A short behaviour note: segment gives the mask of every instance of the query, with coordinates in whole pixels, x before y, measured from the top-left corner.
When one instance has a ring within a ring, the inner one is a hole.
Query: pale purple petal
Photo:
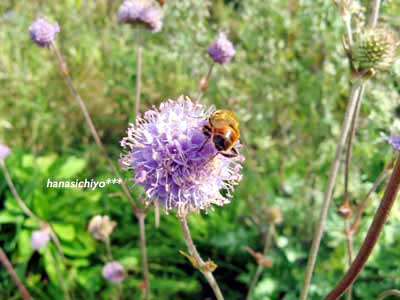
[[[111,261],[113,262],[109,262],[103,267],[102,272],[102,276],[107,280],[118,283],[123,281],[125,278],[125,272],[123,267],[120,263],[116,261]]]
[[[214,42],[209,45],[208,49],[208,53],[213,60],[217,63],[221,64],[225,64],[230,62],[235,54],[235,49],[231,41],[228,40],[225,34],[226,33],[220,32],[218,37]]]
[[[2,144],[0,144],[0,161],[6,160],[5,159],[11,152],[11,150],[6,146]]]
[[[56,35],[60,30],[59,25],[56,23],[52,24],[48,22],[44,19],[43,18],[39,18],[29,26],[29,31],[31,38],[38,46],[43,47],[49,46],[54,40]]]

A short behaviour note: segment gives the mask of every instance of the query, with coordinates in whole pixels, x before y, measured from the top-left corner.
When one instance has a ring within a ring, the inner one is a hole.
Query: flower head
[[[146,112],[142,118],[137,120],[136,125],[131,124],[126,137],[121,141],[121,145],[129,151],[122,155],[120,161],[121,165],[127,169],[132,169],[135,175],[134,180],[136,184],[143,186],[150,201],[159,201],[166,211],[177,208],[180,215],[192,210],[207,209],[211,204],[222,205],[228,203],[234,185],[241,180],[240,170],[243,157],[239,155],[230,159],[218,153],[212,141],[203,132],[204,125],[208,124],[208,118],[212,110],[200,104],[193,104],[189,98],[181,97],[175,101],[170,100],[161,104],[159,109],[155,108]],[[226,193],[221,193],[221,190],[226,190]]]
[[[92,234],[95,239],[99,240],[103,240],[103,241],[107,239],[113,231],[115,227],[117,224],[116,222],[111,220],[108,216],[103,216],[97,215],[93,217],[92,218],[88,226],[88,231]]]
[[[153,32],[157,32],[161,31],[162,27],[162,17],[163,17],[161,9],[157,6],[156,6],[154,2],[150,0],[125,0],[121,5],[118,11],[118,18],[121,23],[125,23],[137,25],[143,25],[149,29]]]
[[[116,261],[111,261],[113,262],[109,262],[103,267],[102,271],[102,275],[105,279],[110,281],[113,282],[121,282],[124,280],[125,276],[125,272],[123,267],[120,263]]]
[[[44,246],[49,242],[50,238],[50,232],[49,228],[43,228],[43,229],[32,232],[31,239],[31,248],[34,250],[38,250]]]
[[[44,47],[48,46],[53,42],[56,35],[60,30],[59,25],[56,23],[52,24],[48,22],[44,19],[43,18],[39,18],[29,26],[29,32],[32,40],[40,47]]]
[[[218,37],[214,42],[209,45],[208,49],[208,53],[213,60],[217,63],[221,64],[225,64],[230,62],[235,54],[235,49],[232,43],[227,38],[225,33],[221,32],[220,32]]]
[[[390,69],[396,57],[396,51],[398,44],[398,39],[395,32],[385,27],[379,27],[377,28],[368,28],[361,32],[353,48],[353,60],[355,67],[359,70],[364,70],[373,69],[385,71]]]
[[[11,150],[6,146],[2,144],[0,144],[0,161],[6,160],[5,159],[11,152]]]
[[[395,136],[391,136],[387,138],[387,140],[392,146],[394,150],[399,151],[400,151],[400,135],[393,135]]]

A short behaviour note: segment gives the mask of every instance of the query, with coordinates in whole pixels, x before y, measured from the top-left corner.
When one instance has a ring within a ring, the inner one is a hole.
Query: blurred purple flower
[[[193,104],[189,98],[181,97],[175,101],[170,100],[161,104],[159,109],[154,108],[146,112],[142,118],[137,120],[136,125],[131,125],[127,132],[128,136],[121,141],[121,145],[129,151],[121,156],[120,163],[126,169],[134,169],[135,176],[134,181],[145,188],[147,197],[152,201],[160,201],[165,210],[177,209],[179,215],[184,214],[192,210],[207,209],[212,204],[223,205],[229,202],[233,188],[241,179],[240,169],[243,156],[228,158],[221,155],[216,155],[217,151],[210,140],[202,147],[207,138],[201,129],[208,123],[208,118],[212,110],[200,104]],[[220,190],[227,190],[223,195]]]
[[[31,248],[34,250],[38,250],[44,246],[49,242],[50,238],[50,233],[49,229],[45,228],[45,229],[34,231],[31,236]]]
[[[387,138],[387,142],[388,140],[389,144],[391,144],[394,149],[394,150],[399,151],[400,151],[400,135],[393,135],[395,136],[391,136]]]
[[[221,32],[220,32],[218,37],[214,42],[209,45],[208,49],[208,53],[213,60],[217,63],[221,64],[225,64],[230,62],[235,54],[235,49],[232,43],[227,38],[225,33]]]
[[[102,271],[102,275],[105,279],[110,281],[113,282],[121,282],[124,280],[125,276],[125,272],[123,267],[120,263],[116,261],[111,261],[113,262],[109,262],[103,267]]]
[[[160,8],[154,5],[153,1],[147,0],[125,0],[121,5],[118,11],[118,18],[121,23],[125,23],[139,25],[143,25],[149,29],[153,32],[157,32],[161,31],[162,27],[162,12]]]
[[[5,159],[11,152],[11,150],[6,146],[2,144],[0,144],[0,161],[6,160]]]
[[[44,47],[48,46],[53,42],[56,35],[60,30],[59,25],[56,23],[52,24],[48,22],[44,19],[43,18],[39,18],[29,26],[29,32],[32,40],[40,47]]]

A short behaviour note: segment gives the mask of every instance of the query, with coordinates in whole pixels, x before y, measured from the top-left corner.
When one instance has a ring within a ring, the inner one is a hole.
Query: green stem
[[[138,30],[137,34],[137,38],[136,69],[136,78],[135,99],[135,117],[137,120],[139,112],[140,108],[141,88],[142,67],[142,41],[141,32],[142,31]]]
[[[145,219],[146,215],[143,211],[143,213],[137,213],[138,223],[139,221],[140,238],[140,242],[142,257],[143,281],[144,279],[145,293],[144,298],[146,300],[150,299],[150,285],[149,274],[148,263],[146,243],[145,228]]]
[[[195,259],[199,269],[206,279],[207,280],[215,295],[217,300],[224,300],[224,298],[218,284],[215,279],[211,271],[206,271],[204,267],[206,264],[199,254],[191,237],[190,231],[187,223],[186,216],[179,217],[184,238],[187,247],[189,251],[191,256]]]

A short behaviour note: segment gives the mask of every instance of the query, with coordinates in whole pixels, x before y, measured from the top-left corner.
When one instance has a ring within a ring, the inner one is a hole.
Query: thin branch
[[[148,266],[147,251],[146,246],[145,225],[145,220],[146,214],[144,213],[137,213],[137,218],[139,223],[140,237],[140,242],[142,257],[142,265],[143,277],[145,289],[145,296],[144,294],[145,300],[151,299],[150,298],[150,288],[149,271]]]
[[[211,78],[215,63],[213,62],[212,62],[209,68],[206,76],[201,79],[200,84],[200,89],[199,94],[196,99],[196,102],[199,102],[207,89],[208,89],[209,82]]]
[[[113,261],[113,258],[111,248],[111,244],[109,236],[106,236],[105,240],[104,240],[106,248],[106,254],[109,261]]]
[[[344,189],[345,199],[348,199],[349,193],[348,188],[350,169],[352,154],[353,143],[355,138],[357,127],[358,120],[361,106],[361,101],[365,89],[365,85],[361,85],[356,105],[356,108],[353,117],[349,136],[348,143],[346,151],[345,164],[345,172]]]
[[[339,298],[356,279],[367,261],[371,253],[388,218],[390,212],[396,199],[397,194],[400,187],[400,159],[397,160],[379,207],[375,215],[366,237],[355,259],[345,275],[343,277],[336,286],[324,299],[329,300],[335,300]]]
[[[137,32],[137,38],[136,69],[136,78],[135,99],[135,117],[137,120],[139,113],[140,108],[141,88],[142,66],[142,41],[141,32],[139,29]]]
[[[390,172],[393,166],[393,162],[391,162],[381,173],[376,180],[373,185],[367,193],[363,200],[361,201],[357,207],[355,216],[352,224],[350,228],[350,233],[354,235],[355,232],[357,231],[361,221],[362,216],[368,204],[369,197],[374,193],[381,183],[386,179]]]
[[[383,292],[378,296],[378,300],[382,300],[387,297],[392,296],[399,297],[400,299],[400,290],[390,289],[392,290],[388,290]]]
[[[255,274],[251,282],[246,299],[247,300],[251,300],[254,289],[261,275],[264,268],[262,265],[258,264]],[[265,239],[264,248],[262,253],[264,257],[265,256],[266,256],[271,246],[272,238],[274,236],[275,230],[275,226],[274,224],[270,224]]]
[[[3,160],[0,160],[0,166],[2,170],[6,180],[8,186],[17,202],[17,203],[24,213],[31,218],[41,225],[44,225],[45,222],[44,222],[33,213],[24,202],[19,195],[14,185],[10,175]]]
[[[60,69],[66,84],[74,98],[78,104],[84,116],[85,120],[96,143],[112,171],[117,178],[122,178],[120,175],[113,162],[109,157],[101,140],[95,127],[85,104],[80,95],[75,87],[71,78],[65,61],[55,43],[51,43],[51,47],[56,56]],[[131,206],[134,211],[136,210],[136,206],[134,201],[124,180],[121,180],[121,187],[126,196],[129,201]]]
[[[380,8],[381,4],[381,0],[373,0],[371,4],[371,11],[370,16],[368,22],[368,26],[370,27],[374,27],[377,25],[379,16]]]
[[[222,293],[212,273],[212,272],[206,270],[206,264],[201,257],[198,252],[191,237],[190,231],[187,223],[186,216],[182,216],[178,219],[180,219],[181,226],[185,242],[190,253],[190,254],[196,262],[199,268],[198,268],[205,277],[213,290],[217,300],[224,300]]]
[[[346,218],[345,221],[345,229],[346,245],[348,261],[348,266],[350,267],[353,260],[353,236],[350,232],[350,224],[349,219]],[[352,285],[348,288],[346,299],[349,300],[353,299],[352,298]]]
[[[28,291],[18,277],[11,263],[4,252],[2,248],[0,246],[0,261],[1,263],[4,267],[18,289],[23,299],[24,300],[34,299],[31,296]]]
[[[326,217],[331,203],[335,183],[344,146],[348,136],[351,123],[357,104],[360,90],[364,83],[363,79],[357,79],[352,85],[349,99],[342,127],[340,136],[337,143],[335,157],[331,167],[327,187],[322,205],[318,222],[315,231],[308,261],[306,269],[304,282],[300,298],[300,300],[306,300],[307,298],[309,288],[317,257],[317,256],[325,226]]]

